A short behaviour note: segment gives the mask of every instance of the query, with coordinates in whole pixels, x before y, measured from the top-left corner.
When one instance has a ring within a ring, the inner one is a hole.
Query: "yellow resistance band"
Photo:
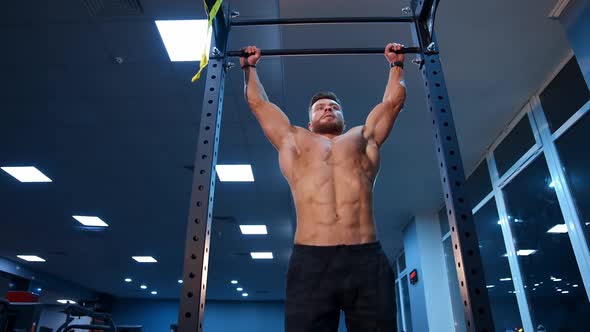
[[[208,26],[206,36],[209,37],[209,32],[212,26],[212,23],[217,13],[221,6],[223,0],[217,0],[209,13],[209,11],[206,3],[204,0],[204,5],[206,13],[208,13]],[[193,83],[199,79],[203,70],[208,64],[208,54],[206,45],[207,41],[205,41],[205,47],[203,48],[203,52],[200,63],[200,68],[196,75],[192,78],[191,82]]]

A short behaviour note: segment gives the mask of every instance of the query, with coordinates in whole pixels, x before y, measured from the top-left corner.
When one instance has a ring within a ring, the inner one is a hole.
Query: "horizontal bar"
[[[261,56],[294,56],[317,55],[344,55],[367,54],[384,54],[384,48],[333,48],[323,49],[287,49],[265,50],[261,50]],[[403,54],[416,53],[423,53],[419,47],[407,47],[402,50]],[[239,57],[246,54],[241,50],[236,51],[228,51],[226,56],[233,57]]]
[[[231,20],[230,25],[233,26],[253,26],[276,25],[294,25],[317,24],[334,24],[341,23],[339,24],[356,23],[412,23],[415,19],[409,15],[404,17],[359,17],[313,18],[293,18],[271,19],[257,19]]]

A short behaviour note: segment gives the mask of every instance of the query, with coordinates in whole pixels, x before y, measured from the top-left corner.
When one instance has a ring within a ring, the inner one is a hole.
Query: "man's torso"
[[[374,242],[376,238],[372,207],[372,189],[379,167],[379,151],[376,144],[365,139],[362,132],[363,127],[359,126],[351,129],[346,133],[331,139],[319,135],[299,127],[295,127],[295,132],[279,150],[279,161],[281,169],[291,188],[297,212],[297,230],[295,236],[295,244],[320,245],[356,244]]]

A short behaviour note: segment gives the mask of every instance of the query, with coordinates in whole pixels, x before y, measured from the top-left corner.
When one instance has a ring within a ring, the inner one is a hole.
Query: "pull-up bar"
[[[412,7],[402,9],[404,13],[412,13],[412,17],[340,18],[313,18],[234,20],[239,13],[222,10],[218,10],[213,21],[213,36],[214,46],[208,63],[201,117],[195,164],[190,208],[186,234],[183,281],[178,320],[178,332],[202,332],[206,297],[214,198],[215,192],[217,158],[227,70],[231,66],[227,57],[247,56],[242,50],[229,52],[226,48],[231,26],[282,25],[329,24],[340,23],[410,23],[414,47],[405,48],[401,53],[419,53],[417,60],[424,82],[423,86],[431,116],[432,127],[449,225],[459,289],[460,289],[468,332],[495,332],[475,225],[464,187],[465,177],[462,160],[442,67],[434,33],[434,18],[439,0],[410,0]],[[384,50],[380,48],[337,48],[333,49],[297,49],[263,50],[261,55],[270,56],[336,55],[349,54],[381,54]],[[208,8],[219,7],[220,0],[204,0]]]
[[[332,24],[364,23],[410,23],[414,22],[414,17],[408,16],[404,16],[402,17],[350,17],[328,18],[293,18],[271,19],[259,19],[237,20],[230,20],[230,26],[253,26],[276,25],[299,25]]]
[[[383,54],[384,50],[383,48],[319,48],[315,49],[288,49],[266,50],[261,51],[261,56],[301,56],[324,55],[347,55],[370,54]],[[422,50],[418,47],[406,47],[400,52],[406,54],[415,53],[422,53]],[[226,55],[230,57],[238,57],[247,55],[243,51],[239,50],[237,51],[228,51]]]

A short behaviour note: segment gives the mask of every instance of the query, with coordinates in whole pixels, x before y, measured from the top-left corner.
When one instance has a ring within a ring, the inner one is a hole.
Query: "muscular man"
[[[244,49],[248,56],[240,59],[245,76],[245,96],[252,111],[259,122],[266,136],[278,151],[280,168],[290,186],[296,207],[297,223],[293,250],[288,268],[285,310],[285,332],[312,332],[337,331],[340,311],[344,311],[348,332],[396,331],[396,314],[393,272],[377,238],[373,214],[372,190],[379,168],[379,149],[388,136],[405,100],[405,87],[403,81],[403,67],[404,55],[400,52],[404,45],[388,44],[383,52],[390,65],[389,78],[382,101],[370,112],[364,124],[346,131],[342,103],[333,92],[318,92],[310,100],[308,129],[292,125],[286,115],[274,104],[270,102],[257,75],[256,66],[261,56],[260,50],[253,45]]]

